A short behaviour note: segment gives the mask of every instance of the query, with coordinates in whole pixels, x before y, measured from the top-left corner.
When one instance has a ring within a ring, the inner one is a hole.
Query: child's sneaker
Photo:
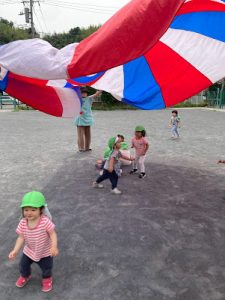
[[[46,278],[42,280],[42,291],[44,292],[48,292],[52,290],[52,284],[53,280],[52,282],[52,277],[48,277],[50,278]]]
[[[95,188],[100,188],[101,189],[105,187],[101,184],[96,183],[98,182],[93,182],[92,187]]]
[[[19,288],[21,288],[25,286],[30,279],[31,278],[31,274],[29,277],[25,278],[20,275],[17,281],[16,282],[16,286]]]
[[[141,174],[140,172],[139,178],[145,178],[146,176],[146,175],[143,171]]]
[[[111,193],[117,195],[119,195],[123,193],[117,188],[115,188],[111,190]]]
[[[137,172],[139,170],[137,169],[133,169],[131,172],[130,170],[130,174],[133,174]]]

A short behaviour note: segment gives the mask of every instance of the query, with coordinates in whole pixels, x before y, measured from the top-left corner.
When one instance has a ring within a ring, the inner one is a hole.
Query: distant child
[[[171,117],[169,126],[171,127],[172,138],[179,138],[179,135],[178,128],[180,128],[180,117],[178,116],[178,112],[177,110],[173,110],[172,112],[172,116]]]
[[[101,95],[101,91],[97,91],[95,94],[88,96],[88,89],[85,87],[81,87],[82,103],[81,111],[80,116],[79,116],[75,119],[74,123],[77,127],[77,131],[78,139],[77,144],[78,142],[78,148],[79,152],[91,151],[91,146],[90,148],[91,142],[91,127],[94,123],[92,112],[92,107],[93,99]]]
[[[121,146],[121,142],[120,138],[116,137],[111,137],[108,142],[108,146],[110,150],[109,156],[106,160],[104,165],[103,174],[99,176],[95,182],[93,183],[93,187],[97,188],[101,188],[105,187],[100,183],[107,179],[109,179],[112,185],[112,191],[110,191],[114,194],[121,194],[121,191],[117,188],[118,180],[120,173],[120,167],[121,165],[120,158],[126,159],[131,161],[134,159],[131,157],[129,158],[122,155],[120,151]]]
[[[33,191],[24,195],[21,205],[23,218],[19,223],[16,231],[18,235],[14,248],[9,254],[9,259],[11,260],[15,259],[23,245],[24,245],[23,253],[20,262],[20,275],[16,283],[16,287],[23,288],[31,278],[31,266],[34,262],[38,264],[42,271],[42,291],[45,292],[52,290],[52,285],[53,281],[52,279],[53,257],[58,255],[57,239],[57,235],[55,231],[55,226],[52,222],[43,212],[46,205],[45,198],[42,193]]]
[[[133,138],[131,143],[132,143],[131,147],[135,149],[135,159],[133,165],[133,170],[129,173],[132,174],[133,174],[140,170],[139,178],[144,178],[146,175],[145,171],[145,167],[144,162],[145,162],[146,154],[149,148],[149,144],[146,138],[146,131],[144,127],[142,126],[137,126],[135,129],[135,135]]]
[[[218,164],[221,163],[225,164],[225,160],[220,160],[217,162]]]

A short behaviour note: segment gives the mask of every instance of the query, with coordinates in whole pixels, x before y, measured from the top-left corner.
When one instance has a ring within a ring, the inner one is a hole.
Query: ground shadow
[[[178,300],[225,299],[225,242],[224,238],[225,230],[225,201],[221,198],[225,197],[224,183],[224,177],[208,173],[202,170],[152,163],[147,165],[148,176],[142,180],[134,175],[128,175],[128,169],[126,169],[120,181],[120,187],[123,192],[122,196],[111,195],[109,191],[110,185],[106,181],[104,190],[98,190],[91,188],[91,183],[97,175],[93,160],[84,155],[82,159],[76,155],[67,159],[61,169],[47,182],[43,191],[48,201],[50,209],[57,227],[59,238],[60,255],[55,260],[54,276],[55,280],[54,290],[51,295],[43,295],[42,299],[90,300]],[[39,279],[38,268],[34,268],[34,278],[23,291],[14,288],[13,283],[17,276],[17,272],[12,273],[12,267],[5,263],[0,277],[1,287],[1,294],[0,299],[7,300],[14,298],[20,300],[40,299],[40,288],[37,283]],[[12,239],[7,237],[7,231],[15,226],[17,220],[7,220],[3,229],[4,233],[3,243],[0,247],[4,254],[12,243]]]

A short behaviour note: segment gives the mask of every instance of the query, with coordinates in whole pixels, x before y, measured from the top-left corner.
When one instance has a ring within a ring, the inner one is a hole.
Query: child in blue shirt
[[[75,119],[74,123],[77,127],[78,141],[78,148],[80,152],[91,151],[90,145],[91,143],[91,127],[94,123],[92,111],[92,107],[93,99],[101,95],[101,91],[97,91],[94,95],[88,96],[88,91],[86,87],[81,87],[82,103],[81,111],[79,116]]]

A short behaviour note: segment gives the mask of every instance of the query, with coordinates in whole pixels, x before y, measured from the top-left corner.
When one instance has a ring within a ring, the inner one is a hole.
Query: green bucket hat
[[[144,126],[140,125],[138,125],[137,127],[136,125],[135,132],[138,132],[145,131],[145,130]]]
[[[113,137],[109,139],[108,142],[108,146],[110,149],[111,151],[113,148],[113,147],[116,143],[118,139],[117,137]]]
[[[26,207],[32,207],[39,208],[43,206],[46,206],[46,203],[44,195],[40,192],[35,191],[31,191],[31,192],[26,193],[22,199],[21,205],[20,206],[21,208]]]

